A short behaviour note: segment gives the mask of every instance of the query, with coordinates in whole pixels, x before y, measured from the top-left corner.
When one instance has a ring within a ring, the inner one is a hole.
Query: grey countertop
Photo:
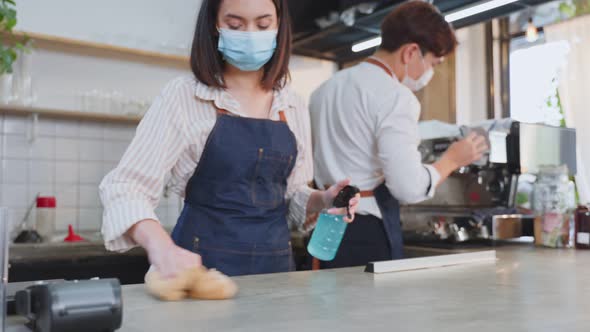
[[[170,303],[157,301],[146,294],[143,285],[125,286],[123,290],[124,314],[123,332],[176,331],[364,331],[392,330],[399,331],[583,331],[590,329],[590,251],[558,250],[511,246],[498,249],[498,262],[376,275],[366,273],[360,268],[239,277],[235,279],[241,290],[236,299],[224,301],[189,301]],[[12,323],[9,332],[22,331]]]

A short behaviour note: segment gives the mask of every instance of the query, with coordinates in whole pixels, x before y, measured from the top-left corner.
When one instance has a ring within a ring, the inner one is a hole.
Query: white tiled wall
[[[27,135],[33,123],[26,117],[6,115],[0,115],[0,206],[6,206],[12,210],[13,222],[20,222],[37,193],[56,196],[57,201],[56,220],[58,231],[65,231],[70,223],[78,230],[93,231],[101,229],[102,207],[98,193],[98,186],[103,177],[115,167],[134,135],[135,126],[131,125],[39,118],[37,137],[31,142]],[[179,197],[173,195],[161,200],[157,213],[163,224],[170,226],[175,224],[181,205]],[[28,220],[34,224],[34,212]]]

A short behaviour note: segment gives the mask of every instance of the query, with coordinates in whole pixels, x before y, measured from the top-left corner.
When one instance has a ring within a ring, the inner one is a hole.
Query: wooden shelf
[[[118,123],[137,124],[141,121],[141,116],[121,115],[74,111],[50,109],[31,107],[27,107],[8,105],[0,105],[0,114],[6,114],[22,116],[26,116],[34,114],[38,114],[42,117],[56,118],[63,119],[84,120],[98,122],[111,122]]]
[[[25,32],[14,32],[18,39],[26,35],[33,40],[35,48],[52,50],[60,52],[75,53],[84,55],[104,57],[151,64],[177,67],[185,69],[189,68],[189,57],[171,54],[166,54],[157,52],[112,45],[104,43],[93,42],[43,34],[39,33]]]

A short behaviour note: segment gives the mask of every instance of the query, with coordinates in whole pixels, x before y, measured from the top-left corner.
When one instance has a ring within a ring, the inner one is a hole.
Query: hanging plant
[[[13,30],[17,23],[17,14],[15,0],[0,0],[0,32],[1,36],[0,49],[0,75],[13,73],[13,65],[18,56],[18,50],[25,52],[30,51],[29,44],[29,39],[26,35],[24,38],[19,38],[14,34]]]
[[[567,0],[569,1],[564,1],[559,4],[558,9],[560,12],[566,19],[588,14],[590,14],[590,0]]]

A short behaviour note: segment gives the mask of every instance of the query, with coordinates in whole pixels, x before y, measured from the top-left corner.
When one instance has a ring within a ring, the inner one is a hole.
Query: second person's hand
[[[432,165],[437,171],[440,177],[437,186],[446,180],[451,173],[460,168],[469,165],[482,158],[483,155],[489,148],[484,137],[473,132],[465,138],[452,144],[438,161]]]
[[[453,143],[445,153],[444,157],[446,157],[451,160],[456,168],[464,167],[482,158],[483,154],[489,149],[485,137],[472,132],[465,138],[457,142]]]

